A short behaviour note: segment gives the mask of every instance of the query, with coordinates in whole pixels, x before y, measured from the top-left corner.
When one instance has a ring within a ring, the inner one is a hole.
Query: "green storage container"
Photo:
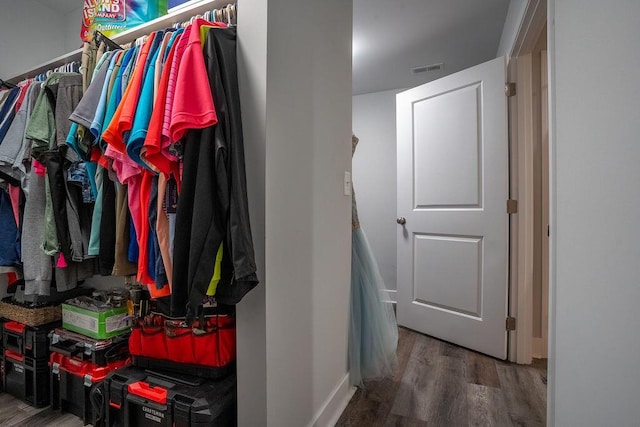
[[[102,307],[99,305],[88,307],[80,307],[72,302],[88,297],[81,297],[74,300],[68,301],[62,305],[62,314],[63,328],[72,331],[97,339],[107,339],[121,334],[130,330],[131,324],[131,320],[127,313],[127,307]],[[93,301],[89,297],[88,301]]]

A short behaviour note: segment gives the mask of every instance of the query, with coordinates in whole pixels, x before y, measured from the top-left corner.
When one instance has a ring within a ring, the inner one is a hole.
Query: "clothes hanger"
[[[11,89],[16,87],[17,86],[13,84],[5,81],[1,79],[0,80],[0,87],[5,87],[3,88]]]
[[[97,30],[95,31],[94,32],[94,39],[95,39],[100,42],[104,42],[108,49],[109,50],[113,50],[122,49],[121,46],[116,43],[101,32]]]
[[[227,24],[228,26],[232,26],[232,5],[230,4],[226,7],[224,8],[227,19]]]

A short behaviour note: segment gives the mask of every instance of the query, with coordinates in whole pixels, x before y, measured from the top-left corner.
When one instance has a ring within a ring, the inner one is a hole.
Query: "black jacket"
[[[214,29],[209,30],[204,47],[205,60],[218,121],[215,125],[205,129],[188,131],[184,145],[183,172],[181,191],[176,216],[176,231],[174,243],[174,254],[173,287],[171,299],[171,315],[178,316],[185,315],[187,305],[195,308],[202,301],[214,272],[218,247],[223,243],[222,277],[215,296],[218,302],[224,304],[237,304],[244,295],[258,284],[249,217],[247,198],[243,141],[237,74],[236,49],[236,28]]]

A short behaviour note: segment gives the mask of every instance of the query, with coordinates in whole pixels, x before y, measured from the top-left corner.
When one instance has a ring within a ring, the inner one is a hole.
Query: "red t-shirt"
[[[144,66],[148,57],[149,51],[156,33],[155,32],[150,34],[147,40],[141,50],[134,68],[133,75],[131,79],[108,127],[101,137],[117,151],[122,153],[126,152],[125,142],[123,140],[123,133],[132,129],[133,122],[143,80],[145,72]]]
[[[162,139],[161,139],[163,123],[170,71],[172,62],[180,39],[177,39],[172,45],[166,60],[161,76],[158,89],[158,93],[155,101],[146,138],[141,153],[142,159],[148,164],[163,174],[168,175],[171,171],[171,163],[169,159],[162,154]],[[184,37],[184,32],[183,34],[177,37]]]

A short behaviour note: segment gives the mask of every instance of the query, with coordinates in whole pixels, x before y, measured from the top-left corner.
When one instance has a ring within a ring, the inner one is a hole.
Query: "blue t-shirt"
[[[102,129],[103,131],[107,129],[122,98],[122,77],[129,63],[135,56],[137,49],[134,47],[126,51],[117,74],[116,75],[105,113]],[[101,148],[106,148],[101,136],[100,141]]]
[[[91,133],[98,139],[102,133],[103,123],[105,117],[105,113],[107,105],[108,88],[111,76],[115,67],[116,62],[119,55],[115,52],[111,58],[109,63],[105,80],[95,114],[90,129]]]
[[[148,56],[141,90],[136,110],[132,128],[126,144],[126,149],[127,153],[131,159],[141,166],[151,170],[146,163],[141,160],[140,155],[147,133],[150,120],[152,114],[154,99],[154,85],[155,65],[160,51],[160,47],[163,37],[163,32],[159,32],[155,37]]]

